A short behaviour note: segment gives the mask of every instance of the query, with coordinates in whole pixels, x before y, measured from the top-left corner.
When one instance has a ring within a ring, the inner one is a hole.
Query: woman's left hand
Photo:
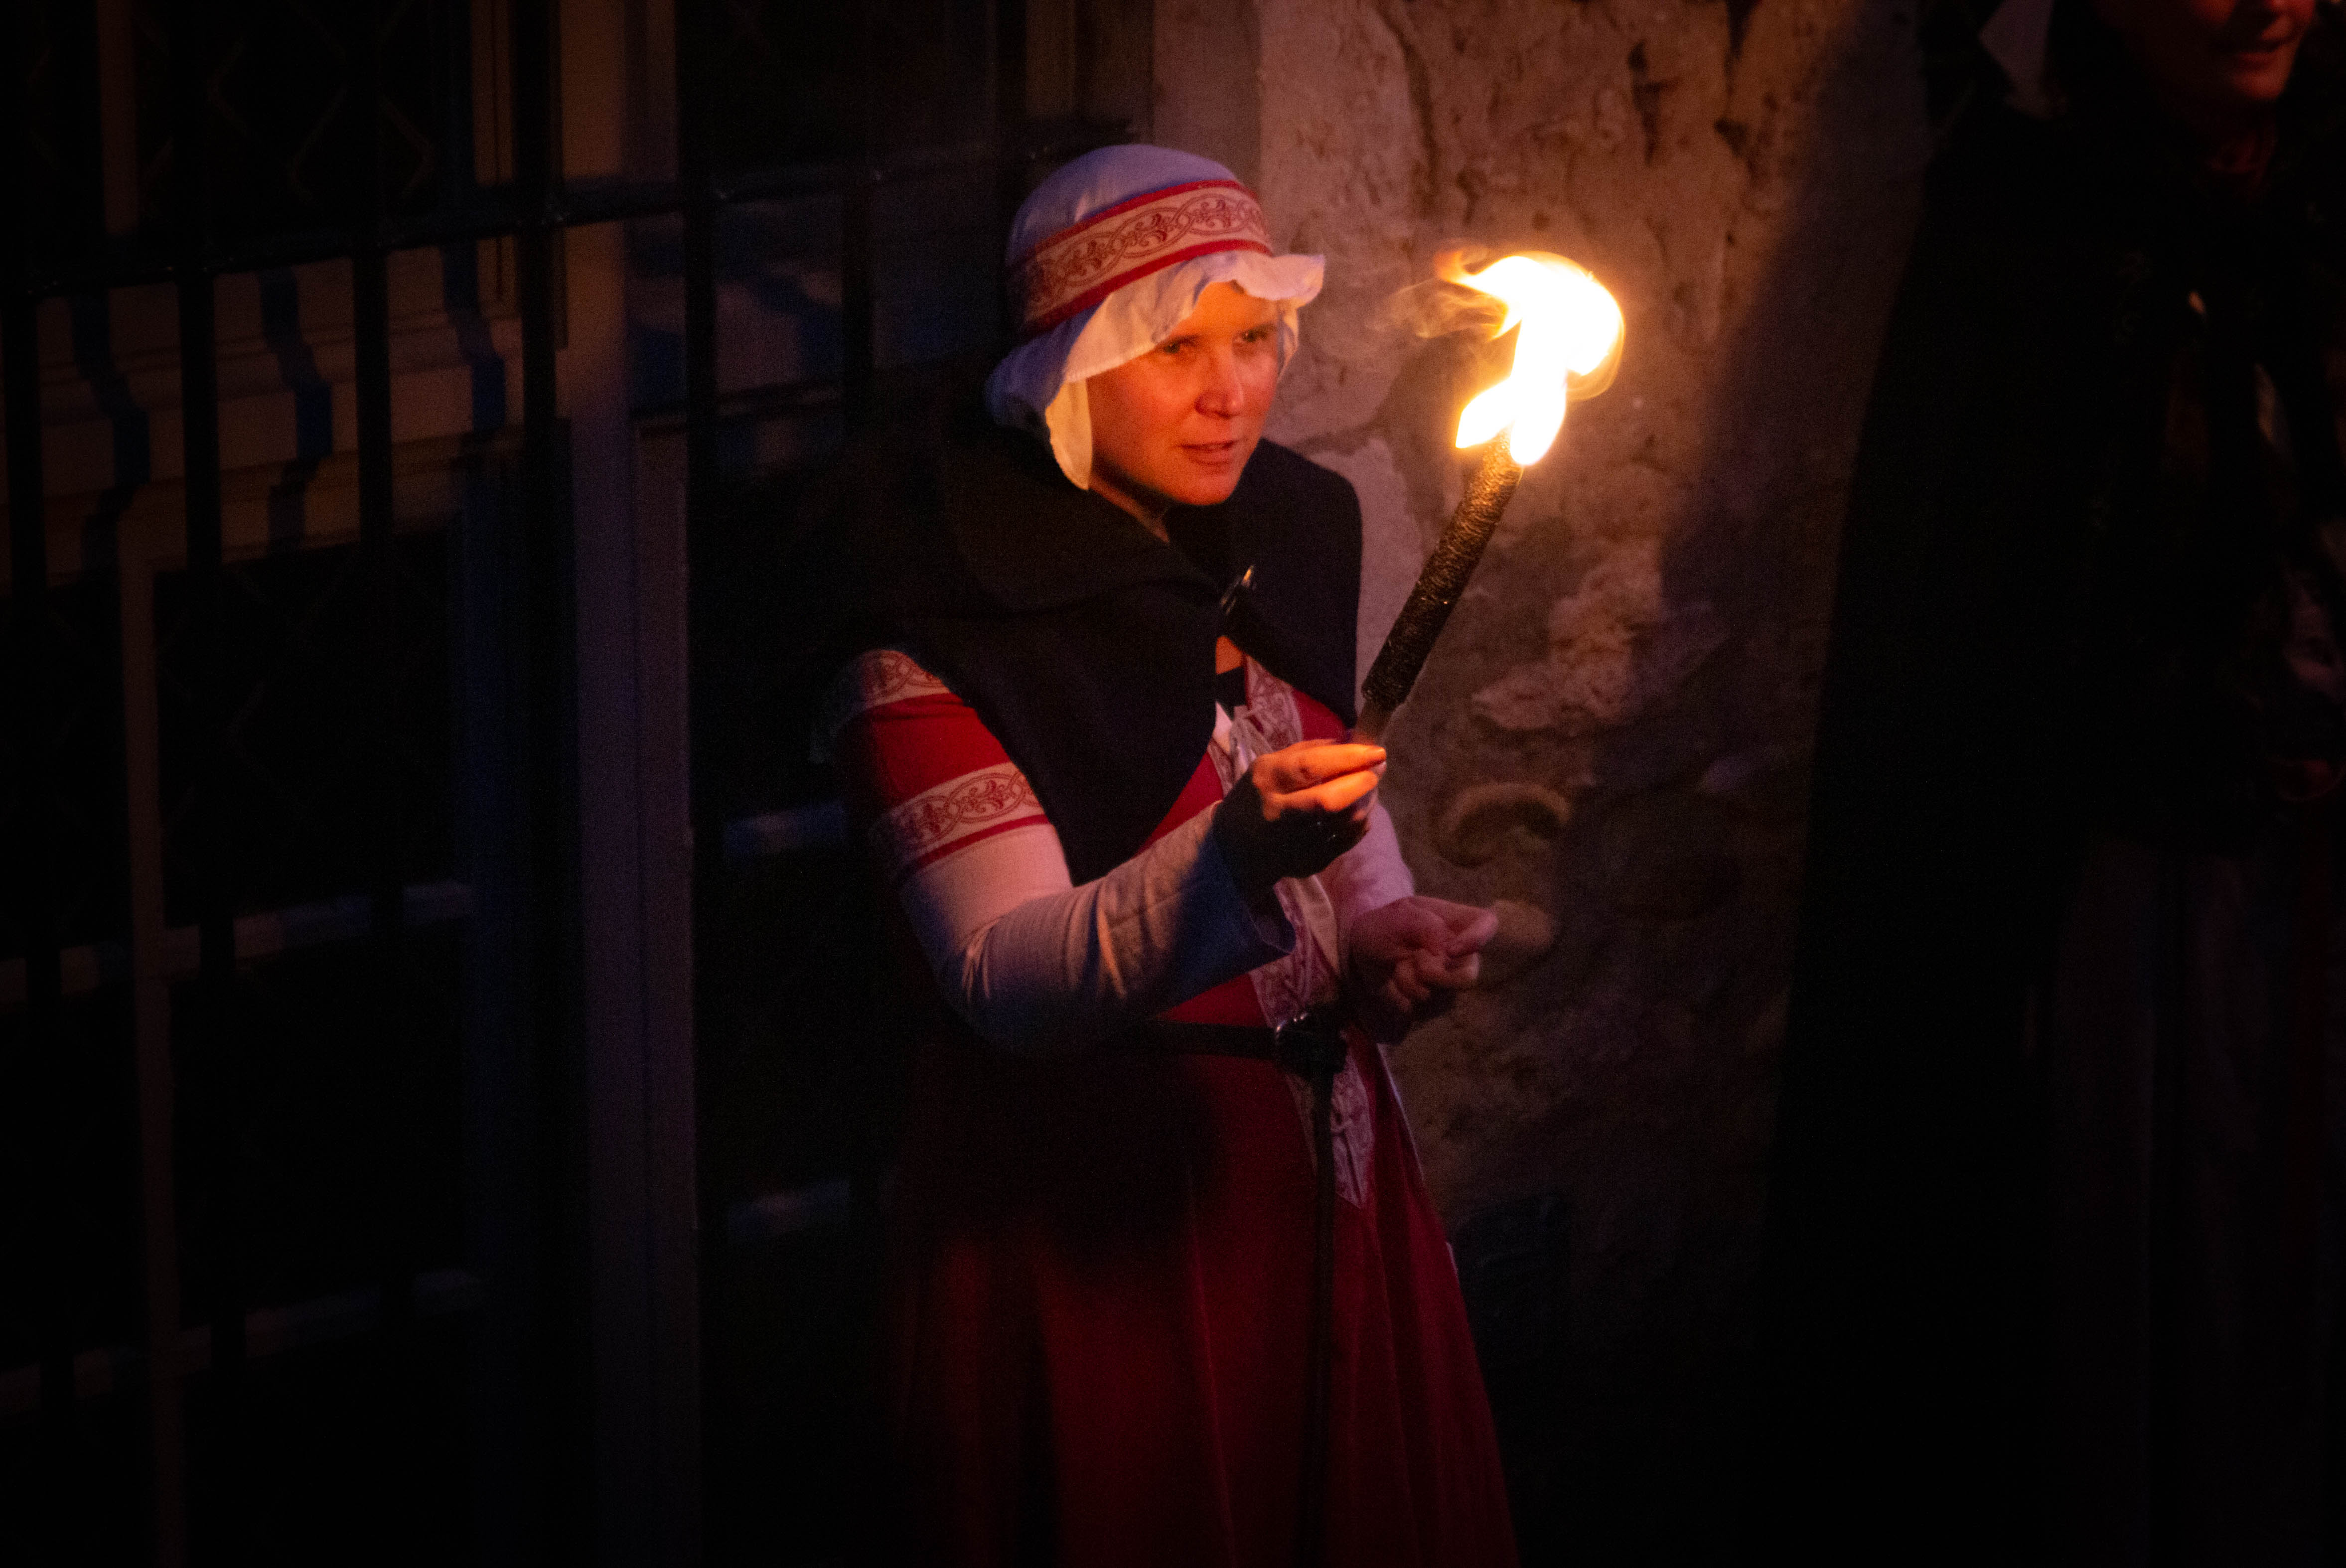
[[[1497,932],[1497,917],[1489,911],[1422,895],[1412,895],[1357,916],[1351,925],[1347,960],[1353,983],[1355,1006],[1361,1021],[1377,1040],[1397,1040],[1413,1022],[1445,1012],[1458,992],[1473,987],[1479,974],[1479,953]]]

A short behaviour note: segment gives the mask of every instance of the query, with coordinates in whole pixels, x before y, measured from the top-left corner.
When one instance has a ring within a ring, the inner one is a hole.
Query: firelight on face
[[[1208,288],[1195,310],[1148,352],[1088,380],[1086,386],[1092,431],[1092,488],[1127,509],[1156,516],[1173,504],[1209,505],[1229,498],[1260,438],[1279,377],[1278,305],[1248,294],[1232,282]]]

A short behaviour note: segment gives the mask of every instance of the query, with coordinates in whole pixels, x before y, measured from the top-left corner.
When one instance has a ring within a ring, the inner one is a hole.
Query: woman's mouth
[[[2285,31],[2276,36],[2248,40],[2228,46],[2227,52],[2238,58],[2250,58],[2260,59],[2270,57],[2286,49],[2296,41],[2294,34]]]
[[[2218,36],[2218,51],[2240,59],[2264,59],[2288,50],[2299,41],[2300,31],[2286,15],[2270,16],[2259,20],[2243,15],[2237,18],[2243,25],[2225,30],[2232,36]]]

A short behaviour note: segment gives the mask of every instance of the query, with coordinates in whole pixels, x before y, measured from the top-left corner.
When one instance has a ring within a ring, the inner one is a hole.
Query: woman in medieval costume
[[[1851,495],[1818,742],[1811,833],[1770,1200],[1764,1513],[1772,1538],[1812,1562],[2317,1565],[2346,1554],[2346,1341],[2341,1341],[2341,1199],[2346,1199],[2346,948],[2338,785],[2346,773],[2345,618],[2346,96],[2334,8],[2308,0],[2006,0],[1984,30],[1968,107],[1945,137],[1876,382]]]
[[[1139,145],[1088,154],[1046,179],[1020,209],[1009,245],[1023,338],[987,383],[989,415],[850,465],[831,495],[860,563],[864,644],[836,681],[825,724],[852,815],[886,877],[933,1002],[921,1033],[890,1205],[886,1326],[891,1433],[904,1559],[925,1563],[1483,1565],[1515,1560],[1494,1441],[1449,1254],[1378,1046],[1473,980],[1489,915],[1415,894],[1376,792],[1383,752],[1350,742],[1360,530],[1347,482],[1259,436],[1322,262],[1273,252],[1255,199],[1218,164]]]

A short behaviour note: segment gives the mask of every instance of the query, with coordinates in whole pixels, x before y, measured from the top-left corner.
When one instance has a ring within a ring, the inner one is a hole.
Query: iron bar
[[[67,1078],[59,1033],[62,974],[54,846],[55,676],[52,669],[41,390],[36,302],[24,286],[35,265],[34,225],[20,220],[5,300],[0,302],[0,359],[5,359],[11,569],[12,684],[18,828],[14,845],[26,1002],[16,1062],[0,1064],[15,1085],[15,1141],[23,1151],[33,1267],[20,1273],[38,1357],[40,1506],[32,1536],[60,1561],[66,1554],[77,1467],[74,1461],[72,1273],[64,1137]],[[13,212],[28,213],[36,195],[31,179],[35,131],[23,17],[7,27],[6,71],[17,112],[10,117],[5,188]]]
[[[396,949],[401,918],[401,790],[398,787],[398,628],[387,256],[380,239],[383,200],[379,139],[378,16],[374,0],[354,3],[353,102],[364,126],[354,137],[362,195],[352,249],[359,524],[374,725],[368,816],[375,837],[370,881],[379,952]]]
[[[239,964],[320,946],[364,939],[372,928],[372,896],[361,894],[240,915],[234,923]],[[61,948],[62,996],[87,995],[131,978],[132,958],[120,943],[109,942]],[[403,889],[404,925],[410,930],[469,919],[474,910],[472,888],[459,881],[437,881]],[[158,945],[159,972],[168,980],[185,979],[198,973],[199,932],[192,927],[165,930]],[[0,1013],[26,1006],[27,987],[24,964],[18,961],[0,961]]]
[[[535,1507],[541,1553],[547,1562],[584,1562],[592,1555],[586,1482],[591,1472],[587,1324],[579,1307],[589,1247],[579,1195],[586,1186],[584,1063],[576,1001],[581,968],[576,908],[575,595],[566,457],[557,411],[558,239],[553,21],[548,0],[515,0],[511,12],[516,188],[525,221],[516,234],[516,279],[523,339],[523,457],[518,514],[524,696],[526,858],[521,872],[529,954],[522,1006],[529,1029],[528,1112],[535,1192],[529,1394],[536,1426]]]
[[[208,169],[209,7],[198,0],[177,0],[169,11],[173,207],[183,448],[186,546],[197,754],[190,821],[196,867],[199,966],[191,1028],[179,1034],[189,1044],[197,1134],[211,1190],[206,1237],[209,1278],[204,1309],[212,1329],[211,1440],[205,1446],[209,1472],[209,1546],[220,1561],[241,1561],[250,1540],[241,1141],[244,1064],[235,1025],[233,846],[229,842],[227,769],[230,758],[215,290],[201,263],[209,241]]]
[[[687,469],[686,515],[688,538],[702,538],[709,508],[714,504],[718,456],[715,439],[719,383],[716,314],[715,227],[719,200],[715,190],[707,107],[701,87],[708,76],[702,62],[710,56],[710,19],[705,0],[677,0],[676,89],[678,178],[686,198],[682,211]]]
[[[178,1213],[179,1095],[175,1084],[171,972],[167,962],[164,810],[160,797],[160,733],[153,563],[141,552],[116,573],[117,633],[122,684],[124,784],[123,816],[127,850],[130,1004],[138,1133],[142,1267],[145,1283],[145,1346],[156,1559],[158,1568],[177,1568],[186,1554],[186,1433],[182,1407],[180,1238]],[[200,932],[189,927],[180,946],[179,973],[193,974],[199,966]]]
[[[376,1534],[394,1559],[415,1555],[414,1510],[407,1505],[420,1453],[419,1364],[411,1284],[417,1264],[409,1219],[408,1134],[414,1122],[405,1036],[403,748],[387,257],[382,239],[386,204],[382,167],[380,0],[352,0],[348,10],[352,69],[350,154],[355,166],[352,256],[361,609],[368,654],[363,700],[368,710],[366,808],[369,921],[367,1005],[360,1032],[376,1105],[370,1170],[373,1267],[382,1300],[377,1387],[380,1408],[397,1438],[389,1445],[394,1472],[376,1478],[383,1506]]]
[[[873,415],[876,356],[875,249],[873,230],[876,182],[868,179],[849,185],[842,196],[842,395],[848,428],[862,428]]]
[[[720,463],[718,440],[721,383],[717,325],[716,229],[721,205],[714,166],[711,113],[707,88],[716,52],[718,0],[675,0],[675,86],[678,174],[689,199],[683,215],[686,485],[681,539],[684,579],[681,681],[687,718],[682,752],[686,818],[691,840],[690,883],[682,891],[683,910],[691,917],[701,913],[698,890],[714,886],[722,870],[722,811],[713,769],[695,750],[698,738],[716,733],[707,681],[693,679],[696,651],[710,643],[712,595],[720,590],[717,573],[692,570],[696,564],[716,560],[723,535],[719,520]],[[706,1217],[689,1226],[690,1278],[699,1281],[708,1268]],[[699,1510],[698,1444],[694,1444],[690,1502],[677,1497],[668,1506]],[[691,1005],[699,1005],[699,982],[686,958]],[[699,1108],[688,1103],[690,1123],[698,1136]],[[691,1521],[696,1547],[701,1520]],[[697,1192],[680,1207],[697,1207]],[[697,1177],[697,1154],[687,1170]],[[697,1365],[685,1375],[698,1380]]]
[[[675,86],[678,169],[680,183],[694,198],[683,209],[686,494],[684,520],[687,563],[709,560],[719,472],[717,437],[720,384],[718,361],[715,233],[719,211],[705,85],[716,36],[712,0],[676,0]],[[710,768],[688,765],[688,799],[693,831],[695,885],[709,885],[720,868],[721,830],[715,830],[722,809],[709,785]],[[704,640],[711,582],[689,571],[687,579],[687,659]],[[702,697],[706,686],[688,679],[688,734],[695,737],[715,732]]]
[[[995,0],[996,36],[993,74],[995,142],[1005,152],[994,172],[997,232],[1006,237],[1025,193],[1026,160],[1009,156],[1010,149],[1024,143],[1027,103],[1027,30],[1026,0]],[[1005,344],[1012,340],[1019,325],[1015,311],[1009,306],[1006,290],[998,277],[992,293],[996,311],[995,337]]]
[[[248,1314],[245,1336],[249,1361],[282,1355],[382,1331],[386,1299],[381,1288],[371,1287],[275,1307],[257,1308]],[[141,1346],[119,1344],[81,1351],[71,1359],[71,1398],[78,1401],[96,1400],[140,1385],[148,1375],[148,1358]],[[443,1318],[475,1311],[484,1293],[483,1280],[465,1269],[442,1269],[403,1282],[419,1317]],[[38,1382],[39,1369],[0,1370],[0,1420],[32,1410],[37,1396],[28,1394],[28,1385]],[[197,1324],[180,1331],[177,1375],[196,1376],[209,1371],[209,1327]]]
[[[852,432],[869,423],[873,412],[873,386],[876,362],[874,216],[882,95],[869,92],[861,97],[862,117],[856,133],[857,159],[841,186],[842,395],[846,425]],[[858,5],[854,46],[858,77],[866,81],[877,81],[876,5]]]
[[[602,179],[567,184],[537,203],[518,192],[481,191],[464,204],[429,213],[386,217],[378,230],[385,251],[509,238],[539,225],[560,229],[679,214],[694,199],[683,183]],[[919,149],[867,161],[811,163],[740,173],[709,180],[708,197],[719,206],[844,194],[861,185],[888,186],[962,171],[983,173],[1002,162],[1015,167],[1057,151],[1099,145],[1098,136],[1087,134],[1042,145],[1006,149],[991,142]],[[291,231],[209,247],[192,264],[214,276],[342,260],[352,254],[352,235],[346,227]],[[158,253],[135,245],[120,245],[109,256],[67,270],[36,269],[26,288],[36,297],[175,281],[189,261],[177,250]]]

